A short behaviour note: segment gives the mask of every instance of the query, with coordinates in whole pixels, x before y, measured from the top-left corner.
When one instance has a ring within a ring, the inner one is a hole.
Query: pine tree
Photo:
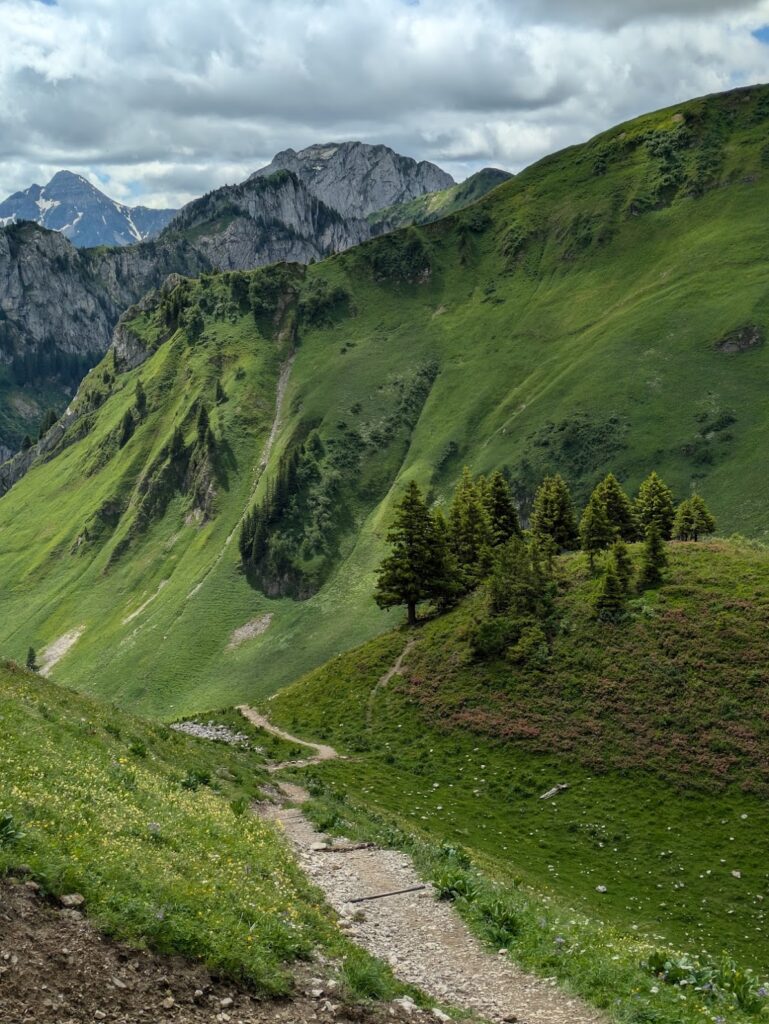
[[[26,659],[26,666],[30,671],[37,672],[38,668],[36,657],[36,653],[33,647],[29,646]]]
[[[663,571],[668,564],[668,560],[663,539],[656,524],[653,521],[646,531],[646,538],[643,549],[640,579],[641,587],[652,587],[657,585],[662,581]]]
[[[491,524],[493,544],[498,545],[504,543],[514,536],[520,537],[522,533],[519,518],[512,496],[509,484],[501,472],[496,471],[487,482],[484,494],[484,502]]]
[[[545,479],[536,494],[533,505],[531,519],[531,531],[537,538],[550,537],[560,549],[570,550],[575,548],[579,540],[572,499],[568,486],[559,474]]]
[[[602,482],[598,484],[593,493],[594,497],[603,504],[609,522],[616,532],[617,536],[626,541],[633,541],[638,534],[636,519],[631,501],[613,474],[609,473]]]
[[[629,593],[633,587],[631,586],[634,574],[634,568],[632,560],[626,544],[622,540],[618,540],[611,546],[610,555],[612,564],[618,578],[625,592]]]
[[[579,528],[581,549],[587,553],[591,571],[594,570],[596,553],[609,547],[616,536],[615,531],[607,516],[606,507],[595,490],[581,517]]]
[[[704,501],[699,495],[694,495],[689,499],[685,500],[678,506],[673,529],[673,534],[676,539],[687,541],[697,541],[701,535],[712,534],[715,530],[715,521]]]
[[[406,605],[409,625],[416,625],[416,610],[418,603],[427,600],[438,600],[446,593],[449,583],[446,577],[446,554],[444,545],[433,518],[416,483],[411,481],[404,497],[397,507],[393,524],[388,533],[387,539],[392,549],[379,568],[375,596],[378,607],[385,608]]]
[[[135,390],[135,406],[140,419],[144,418],[147,410],[147,396],[140,378],[137,382]]]
[[[197,438],[199,446],[205,447],[209,430],[209,415],[205,404],[201,402],[198,411],[196,426]]]
[[[652,472],[649,476],[641,485],[635,504],[635,512],[639,527],[643,536],[647,534],[649,527],[654,524],[663,540],[671,539],[675,512],[672,492],[656,473]]]
[[[128,408],[125,412],[121,421],[119,443],[121,449],[125,446],[133,435],[135,428],[135,423],[132,410]]]
[[[41,440],[48,432],[57,421],[58,417],[54,409],[49,408],[46,412],[43,417],[39,431],[38,440]]]
[[[617,622],[622,619],[625,613],[626,599],[626,593],[611,561],[606,568],[593,599],[593,610],[596,618],[605,622]]]
[[[487,572],[489,565],[489,556],[494,539],[491,520],[482,495],[482,483],[474,480],[466,467],[454,495],[449,516],[449,536],[451,548],[463,575],[466,590],[472,589]]]
[[[490,612],[494,615],[506,614],[515,617],[527,616],[546,617],[551,610],[552,598],[552,579],[537,556],[536,550],[528,545],[519,537],[514,537],[495,550],[492,568],[485,587]]]
[[[23,439],[21,443],[21,451],[27,451],[31,448],[33,443],[31,437],[27,433]]]

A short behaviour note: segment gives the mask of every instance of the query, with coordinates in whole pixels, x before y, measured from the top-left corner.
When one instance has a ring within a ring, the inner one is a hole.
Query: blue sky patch
[[[769,25],[765,25],[753,31],[752,34],[757,40],[766,45],[769,45]]]

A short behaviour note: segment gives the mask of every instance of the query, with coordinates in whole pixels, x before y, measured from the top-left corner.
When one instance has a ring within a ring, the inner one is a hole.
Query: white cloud
[[[517,169],[547,152],[585,138],[619,120],[702,93],[769,78],[769,50],[750,34],[769,19],[768,0],[429,0],[177,0],[63,0],[51,7],[34,0],[0,0],[4,44],[0,48],[0,196],[66,167],[106,179],[105,190],[123,200],[175,205],[224,182],[240,180],[282,148],[343,137],[385,142],[410,155],[435,160],[459,177],[487,163]]]

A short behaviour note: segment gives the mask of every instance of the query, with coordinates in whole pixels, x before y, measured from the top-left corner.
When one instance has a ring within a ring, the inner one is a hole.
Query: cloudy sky
[[[459,179],[487,164],[517,170],[550,151],[584,139],[628,117],[702,94],[769,79],[769,0],[309,0],[0,0],[0,197],[48,177],[63,166],[80,172],[122,201],[174,206],[221,184],[241,180],[282,148],[353,138],[389,144],[402,153],[437,162]]]

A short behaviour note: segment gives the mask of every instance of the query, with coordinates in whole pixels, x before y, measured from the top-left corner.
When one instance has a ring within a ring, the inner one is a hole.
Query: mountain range
[[[310,263],[388,230],[405,219],[420,221],[423,211],[400,212],[430,194],[439,206],[449,194],[457,207],[499,183],[505,172],[482,172],[459,187],[435,165],[400,156],[386,147],[353,142],[331,144],[278,154],[271,164],[238,185],[221,187],[178,211],[160,211],[151,233],[167,222],[157,238],[126,244],[140,225],[147,229],[148,221],[103,196],[81,177],[62,171],[36,200],[38,186],[17,195],[13,210],[5,203],[7,227],[0,230],[0,461],[19,446],[26,432],[34,436],[47,406],[62,410],[84,373],[105,350],[119,314],[172,272],[195,275],[205,270],[244,270],[279,261]],[[78,238],[99,238],[99,248],[72,247],[66,231],[42,231],[62,222],[70,226],[77,220]],[[112,233],[110,247],[101,246],[109,222]],[[64,196],[69,188],[70,201],[52,199],[52,195]],[[379,202],[387,208],[378,216]]]
[[[0,204],[0,226],[26,221],[31,221],[47,229],[60,232],[77,247],[114,246],[129,245],[155,237],[169,222],[177,211],[170,209],[155,209],[143,206],[129,207],[110,198],[81,176],[65,170],[56,173],[45,186],[34,184],[25,190],[13,194]]]

